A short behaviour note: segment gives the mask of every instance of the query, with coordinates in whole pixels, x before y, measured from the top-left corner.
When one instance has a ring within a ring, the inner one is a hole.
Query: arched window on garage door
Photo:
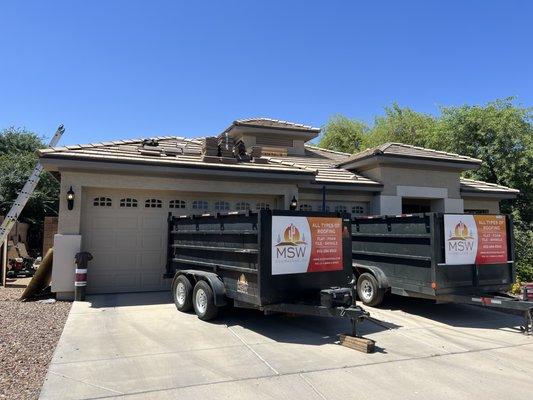
[[[366,209],[364,206],[360,205],[357,205],[352,207],[352,214],[355,215],[365,215],[366,213]]]
[[[270,209],[270,204],[267,202],[257,202],[256,205],[256,210],[267,209],[267,210]]]
[[[209,206],[208,202],[207,201],[199,200],[195,200],[192,204],[192,208],[195,210],[208,210]]]
[[[185,209],[186,207],[186,202],[183,200],[179,200],[175,199],[177,200],[170,200],[169,204],[169,208],[174,209]]]
[[[244,202],[237,202],[235,205],[235,210],[238,211],[243,211],[250,210],[250,203]]]
[[[334,209],[335,213],[336,212],[346,213],[347,211],[347,207],[343,205],[336,205]]]
[[[312,211],[312,205],[308,204],[302,204],[299,206],[299,210],[302,211]]]
[[[93,201],[93,206],[98,207],[110,207],[112,206],[112,202],[111,198],[105,197],[95,197]]]
[[[214,204],[214,210],[217,211],[226,211],[230,210],[230,206],[229,202],[225,201],[216,201]]]
[[[122,198],[120,201],[120,207],[131,208],[137,208],[138,206],[138,202],[136,199],[132,198]]]
[[[162,201],[158,199],[153,198],[151,199],[147,199],[145,202],[145,208],[162,208]]]

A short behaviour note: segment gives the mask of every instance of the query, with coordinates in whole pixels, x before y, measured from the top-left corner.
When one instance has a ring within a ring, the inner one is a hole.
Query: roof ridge
[[[426,151],[453,156],[459,157],[462,158],[475,160],[480,162],[483,160],[472,157],[463,155],[456,153],[443,151],[425,147],[417,146],[409,144],[401,143],[392,143],[394,144],[402,146]]]
[[[303,146],[309,148],[327,152],[336,154],[350,156],[354,154],[328,149],[322,148],[317,146],[306,144]]]

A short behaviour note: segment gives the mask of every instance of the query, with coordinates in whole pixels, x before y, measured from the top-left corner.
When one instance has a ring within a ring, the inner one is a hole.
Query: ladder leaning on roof
[[[40,163],[37,164],[18,196],[0,227],[0,245],[5,243],[12,228],[15,224],[19,216],[36,187],[39,181],[41,173],[43,169]],[[49,147],[54,147],[58,142],[64,132],[64,126],[60,125],[49,143]]]

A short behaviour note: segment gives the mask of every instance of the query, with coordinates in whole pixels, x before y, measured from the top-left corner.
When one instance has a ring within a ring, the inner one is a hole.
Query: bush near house
[[[324,126],[319,146],[333,150],[351,153],[388,142],[399,142],[439,150],[457,153],[484,160],[481,169],[465,172],[466,177],[519,189],[520,193],[516,200],[501,202],[501,212],[512,214],[514,219],[516,262],[519,278],[523,281],[533,281],[533,115],[532,108],[527,108],[517,104],[514,97],[492,101],[484,105],[466,105],[441,108],[436,116],[417,112],[407,107],[400,107],[397,103],[385,109],[385,115],[377,117],[372,127],[363,122],[336,115]]]

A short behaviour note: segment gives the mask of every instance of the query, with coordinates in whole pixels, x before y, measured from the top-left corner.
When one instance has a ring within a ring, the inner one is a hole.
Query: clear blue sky
[[[322,126],[331,115],[339,113],[371,122],[393,100],[422,112],[437,113],[439,106],[486,102],[498,97],[517,96],[520,104],[533,106],[533,2],[500,0],[414,1],[211,1],[58,1],[5,1],[0,6],[0,127],[22,126],[49,137],[60,122],[68,128],[62,143],[80,143],[134,137],[164,135],[200,136],[218,133],[236,118],[264,116]]]

